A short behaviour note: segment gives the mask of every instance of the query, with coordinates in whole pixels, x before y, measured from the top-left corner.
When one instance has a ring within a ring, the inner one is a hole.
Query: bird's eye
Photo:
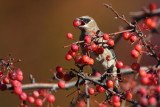
[[[90,22],[92,20],[85,18],[80,18],[80,20],[81,20],[86,24]]]

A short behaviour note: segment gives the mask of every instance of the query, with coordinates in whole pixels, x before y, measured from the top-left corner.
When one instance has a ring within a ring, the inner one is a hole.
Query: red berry
[[[139,52],[142,50],[142,45],[138,44],[134,46],[136,47],[134,49]]]
[[[152,20],[151,18],[147,18],[145,21],[145,24],[149,26],[151,28],[155,28],[157,23],[157,22]]]
[[[152,11],[156,9],[157,9],[157,7],[155,3],[150,3],[149,7],[150,11]]]
[[[91,36],[85,36],[84,39],[85,44],[86,43],[90,43],[91,41]]]
[[[141,78],[141,83],[145,85],[149,84],[150,81],[148,77],[146,76],[145,76]]]
[[[97,54],[103,54],[104,50],[104,48],[100,47],[98,47],[96,51]]]
[[[27,94],[24,92],[22,92],[19,96],[20,99],[24,101],[25,100],[27,99]]]
[[[130,39],[131,42],[135,42],[137,40],[137,36],[131,36]]]
[[[120,102],[113,102],[113,107],[120,107]]]
[[[19,69],[16,71],[17,75],[23,75],[23,74],[22,70]]]
[[[12,80],[11,83],[12,86],[15,87],[21,87],[22,85],[19,81],[15,80]]]
[[[65,59],[69,61],[72,60],[73,57],[69,54],[66,54],[65,57]]]
[[[76,52],[74,52],[71,50],[69,50],[68,53],[69,54],[73,57],[76,55]]]
[[[106,83],[107,87],[111,88],[111,86],[112,88],[114,84],[112,80],[108,80]]]
[[[34,91],[33,90],[32,95],[34,98],[38,98],[40,96],[38,91]]]
[[[142,77],[147,75],[145,74],[147,74],[145,70],[139,70],[139,75]]]
[[[78,103],[78,107],[86,107],[86,103],[82,100],[81,100],[76,103]]]
[[[91,45],[88,45],[88,44],[84,46],[85,50],[87,51],[91,51],[92,49]]]
[[[80,56],[76,56],[78,57],[75,57],[74,61],[79,64],[82,64],[82,57]]]
[[[114,40],[110,39],[107,41],[108,46],[109,45],[110,46],[114,46]]]
[[[123,67],[123,62],[121,61],[117,61],[116,63],[116,67],[120,69],[121,68]]]
[[[88,88],[88,93],[91,95],[93,95],[95,92],[93,88]]]
[[[156,105],[157,101],[155,97],[150,97],[148,100],[148,104],[153,106]]]
[[[97,49],[97,45],[95,43],[91,43],[91,47],[92,51],[96,51]]]
[[[139,101],[139,103],[143,106],[147,106],[148,104],[147,98],[143,97],[141,97]]]
[[[37,99],[35,100],[35,104],[37,107],[41,107],[43,103],[42,99]]]
[[[67,33],[66,36],[68,39],[73,39],[73,34],[71,33]]]
[[[63,81],[59,81],[58,84],[59,87],[61,88],[65,88],[65,82]]]
[[[47,91],[44,89],[39,89],[38,91],[40,96],[46,96],[47,95]]]
[[[131,68],[134,70],[138,71],[140,69],[140,65],[137,63],[132,63]]]
[[[83,22],[80,20],[74,20],[73,22],[73,26],[76,27],[77,27],[81,26]]]
[[[116,95],[112,96],[113,103],[114,102],[120,102],[120,97],[117,95]]]
[[[125,92],[125,96],[126,100],[131,100],[133,95],[132,94],[131,92],[127,92],[126,94]]]
[[[50,102],[50,103],[55,101],[55,96],[51,94],[47,96],[47,101]]]
[[[17,73],[13,71],[11,72],[9,72],[9,77],[10,79],[15,80],[17,75]]]
[[[64,76],[63,72],[57,72],[56,75],[57,78],[62,79]]]
[[[74,52],[78,51],[78,45],[72,44],[71,46],[71,50]]]
[[[35,99],[31,96],[27,98],[28,102],[30,103],[34,103],[35,101]]]
[[[70,74],[66,73],[64,76],[64,80],[67,81],[71,80],[71,78]]]
[[[126,33],[122,33],[124,34],[122,35],[125,40],[129,40],[131,35],[129,32],[124,32]]]
[[[14,93],[18,95],[20,95],[22,92],[22,88],[20,87],[14,87]]]
[[[107,34],[103,34],[103,38],[104,40],[108,40],[109,39],[109,35]]]
[[[3,78],[3,82],[4,84],[8,84],[9,83],[9,79],[10,78],[7,77]]]
[[[93,65],[94,64],[94,60],[91,58],[90,57],[87,63],[90,65]]]
[[[100,77],[102,75],[98,72],[96,72],[95,75],[96,77]]]
[[[85,55],[82,56],[82,61],[85,63],[89,61],[89,56]]]
[[[106,90],[101,86],[97,85],[96,88],[97,92],[104,92]]]
[[[138,51],[134,50],[131,51],[131,56],[134,58],[138,58],[140,54],[139,53]]]
[[[147,94],[147,89],[143,87],[139,89],[138,92],[140,94],[142,95],[140,96],[146,96]]]
[[[21,82],[23,79],[23,75],[17,75],[16,77],[16,81],[17,80]]]
[[[64,69],[60,66],[57,66],[56,69],[57,72],[62,72],[63,70]]]

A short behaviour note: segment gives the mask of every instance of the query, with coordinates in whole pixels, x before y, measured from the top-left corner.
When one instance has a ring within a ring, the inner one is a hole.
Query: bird
[[[107,43],[106,45],[107,40],[103,40],[102,36],[101,38],[97,38],[92,41],[93,42],[99,46],[99,47],[102,46],[102,42],[106,44],[103,44],[104,50],[105,51],[101,54],[97,54],[97,53],[93,51],[89,51],[89,53],[90,57],[94,60],[94,64],[92,66],[91,64],[92,71],[93,73],[98,72],[103,73],[109,69],[110,68],[112,68],[112,72],[111,72],[113,77],[115,80],[115,84],[116,84],[115,86],[119,87],[119,79],[121,79],[120,70],[118,69],[117,68],[115,64],[116,64],[117,58],[113,48],[108,46]],[[81,30],[81,33],[79,39],[81,41],[83,41],[85,37],[90,35],[90,36],[94,37],[95,36],[102,35],[104,34],[99,28],[96,22],[92,17],[88,16],[84,16],[77,18],[74,20],[79,21],[82,23],[77,26],[76,27]],[[84,45],[86,44],[80,44],[83,56],[84,54],[85,56],[88,52],[86,51]],[[110,60],[108,60],[107,62],[106,57],[109,56]]]

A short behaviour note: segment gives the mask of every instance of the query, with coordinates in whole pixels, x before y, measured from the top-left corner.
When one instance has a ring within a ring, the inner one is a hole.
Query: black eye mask
[[[82,18],[78,18],[81,20],[85,23],[87,24],[87,23],[91,21],[90,19]]]

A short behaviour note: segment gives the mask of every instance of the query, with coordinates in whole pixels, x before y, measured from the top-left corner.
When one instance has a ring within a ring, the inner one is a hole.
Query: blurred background
[[[3,58],[11,54],[16,59],[20,59],[23,61],[16,64],[16,67],[21,68],[24,72],[25,77],[23,83],[29,82],[29,74],[33,74],[37,82],[48,82],[52,76],[50,69],[55,69],[56,65],[60,65],[66,68],[74,67],[73,62],[69,62],[65,61],[64,56],[68,50],[63,48],[64,45],[68,45],[74,41],[78,40],[80,31],[72,26],[72,21],[76,18],[81,16],[88,15],[94,18],[97,22],[100,28],[103,32],[110,33],[118,31],[119,26],[124,26],[125,28],[126,24],[120,20],[115,20],[113,12],[103,6],[104,3],[111,3],[116,10],[121,14],[124,14],[129,21],[131,19],[129,12],[139,11],[144,7],[149,5],[149,3],[154,2],[160,7],[160,0],[98,0],[0,0],[0,57]],[[132,49],[128,42],[121,40],[116,48],[116,52],[118,56],[119,60],[123,61],[126,64],[130,65],[134,61],[130,56],[129,51]],[[10,91],[2,92],[0,90],[0,107],[17,107],[20,102],[18,96],[11,94]],[[69,107],[69,104],[73,96],[67,97],[63,97],[73,91],[60,91],[54,94],[56,97],[55,107],[59,106],[62,107]],[[153,65],[154,61],[148,57],[142,59],[142,65]],[[66,40],[65,34],[70,32],[74,34],[74,40]],[[158,41],[160,40],[156,34],[154,39]],[[98,100],[102,102],[102,99]],[[97,97],[101,98],[101,96]]]

